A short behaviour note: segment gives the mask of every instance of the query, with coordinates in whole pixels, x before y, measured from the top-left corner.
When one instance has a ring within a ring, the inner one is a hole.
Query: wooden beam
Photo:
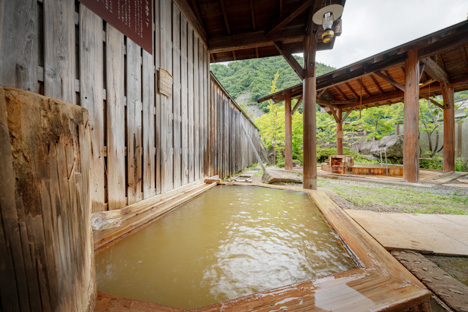
[[[304,69],[305,78],[303,81],[303,98],[304,100],[303,111],[303,189],[317,189],[317,166],[316,143],[316,63],[316,57],[317,43],[312,32],[311,35],[307,36],[304,41],[304,59],[305,71]]]
[[[404,135],[403,156],[404,180],[408,182],[419,182],[419,62],[416,48],[414,48],[408,51],[408,55],[405,66],[406,77],[405,78],[404,105]]]
[[[442,109],[444,109],[444,106],[438,102],[433,99],[429,97],[428,96],[428,100],[433,104],[438,107]]]
[[[330,111],[336,122],[337,123],[341,122],[340,121],[340,118],[339,118],[335,109],[333,108],[331,109],[330,110]]]
[[[336,134],[337,154],[338,155],[343,155],[343,138],[342,121],[343,123],[342,116],[342,110],[343,109],[339,108],[337,110],[337,122],[336,126],[337,126]]]
[[[270,46],[274,45],[274,41],[279,41],[285,44],[302,42],[304,37],[304,29],[301,27],[291,27],[268,37],[264,31],[249,32],[226,36],[221,36],[212,38],[208,41],[209,51],[212,53],[217,53],[228,52],[234,50],[248,49],[253,48]]]
[[[443,133],[444,137],[443,160],[443,172],[450,172],[455,170],[455,121],[454,98],[454,89],[447,86],[443,86],[442,91],[444,102],[444,126]]]
[[[350,100],[346,95],[340,88],[337,84],[335,87],[334,85],[335,90],[344,98],[346,99],[344,100]]]
[[[227,14],[224,0],[219,0],[220,2],[221,7],[224,20],[227,34],[229,35],[231,34],[231,30],[229,24],[229,22]]]
[[[291,98],[290,94],[287,94],[285,100],[285,169],[288,170],[292,170],[292,132],[291,109]]]
[[[255,0],[250,0],[250,11],[251,15],[252,29],[254,31],[256,31],[256,27],[255,14],[255,10],[253,1]]]
[[[361,78],[357,80],[360,85],[361,89],[364,90],[364,91],[368,97],[373,95],[368,91],[367,87],[363,84],[362,80],[362,76]],[[362,97],[362,94],[361,95]]]
[[[373,75],[371,73],[369,76],[378,90],[379,90],[380,94],[383,94],[384,92],[381,88],[380,86]]]
[[[269,35],[276,33],[282,29],[283,27],[287,25],[312,5],[315,3],[315,0],[307,0],[302,4],[295,10],[290,14],[284,18],[266,34]]]
[[[291,53],[285,49],[284,45],[280,42],[274,42],[275,46],[280,54],[281,54],[296,73],[302,81],[304,78],[304,70]]]
[[[395,81],[394,79],[389,76],[378,71],[377,71],[373,73],[380,77],[388,82],[393,86],[401,90],[401,91],[405,91],[405,87],[401,84]],[[418,80],[419,78],[419,73],[418,75]]]
[[[348,110],[350,111],[347,111],[345,115],[342,119],[342,122],[344,122],[350,114],[352,111],[353,110]]]
[[[321,97],[328,88],[324,88],[318,93],[317,97]]]
[[[435,79],[440,82],[449,83],[449,79],[448,75],[435,61],[430,58],[425,58],[420,61],[422,62],[426,65],[425,70],[429,75]]]
[[[424,63],[420,63],[420,73],[419,80],[420,82],[423,74],[424,74],[425,70],[425,65]]]
[[[467,72],[468,70],[468,57],[466,51],[465,46],[464,46],[460,47],[460,48],[462,55],[465,65]]]
[[[360,97],[351,86],[348,82],[345,83],[346,85],[351,91],[355,97],[356,99],[360,99]]]
[[[301,96],[298,100],[291,112],[291,115],[295,115],[294,114],[299,107],[302,102],[302,94]]]
[[[259,58],[259,52],[258,48],[255,48],[256,58]]]

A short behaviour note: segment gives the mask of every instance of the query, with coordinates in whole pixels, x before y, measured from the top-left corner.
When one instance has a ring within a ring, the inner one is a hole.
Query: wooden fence
[[[258,131],[214,79],[209,77],[209,55],[205,42],[188,19],[178,0],[153,0],[154,42],[153,54],[148,53],[77,1],[41,0],[0,1],[0,84],[24,89],[88,108],[91,128],[91,196],[94,212],[117,209],[211,175],[227,176],[255,162],[254,155],[241,132],[241,124],[258,143]],[[156,91],[159,67],[168,70],[173,76],[173,96],[168,98]]]

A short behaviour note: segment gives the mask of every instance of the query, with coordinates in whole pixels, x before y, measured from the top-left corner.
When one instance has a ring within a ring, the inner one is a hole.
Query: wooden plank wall
[[[91,196],[93,212],[117,209],[214,174],[225,177],[256,161],[243,137],[240,127],[242,123],[253,137],[258,136],[258,132],[239,110],[232,100],[209,74],[209,53],[203,39],[174,0],[153,0],[154,42],[153,54],[148,53],[77,1],[41,0],[18,0],[12,5],[0,1],[0,84],[31,91],[88,108],[91,133]],[[157,92],[158,68],[167,69],[173,77],[173,95],[169,98]],[[17,38],[25,38],[17,45]]]
[[[255,155],[242,131],[243,126],[260,153],[260,135],[258,130],[252,122],[241,110],[235,101],[228,95],[224,89],[212,74],[210,76],[210,93],[207,117],[209,121],[207,132],[208,140],[209,144],[205,156],[208,160],[207,162],[206,175],[211,176],[218,175],[222,178],[227,177],[257,162]]]

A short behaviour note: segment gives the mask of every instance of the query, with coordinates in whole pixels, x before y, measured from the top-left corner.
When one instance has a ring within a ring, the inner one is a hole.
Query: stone
[[[386,153],[388,158],[403,158],[403,135],[393,135],[384,137],[380,140],[376,141],[371,141],[363,140],[356,143],[351,147],[351,150],[358,153],[366,155],[372,155],[380,159],[381,152],[384,159]]]
[[[279,170],[275,170],[269,169],[263,174],[262,178],[262,182],[267,184],[282,183],[302,183],[302,178],[295,173],[287,172]]]

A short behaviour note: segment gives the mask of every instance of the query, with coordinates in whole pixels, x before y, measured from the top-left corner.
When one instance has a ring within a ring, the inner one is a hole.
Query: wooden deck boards
[[[347,213],[388,250],[395,250],[406,249],[418,251],[424,253],[433,253],[447,255],[455,255],[468,256],[468,243],[465,241],[468,236],[468,216],[456,215],[439,215],[388,213],[382,213],[369,211],[355,210],[346,210]]]

